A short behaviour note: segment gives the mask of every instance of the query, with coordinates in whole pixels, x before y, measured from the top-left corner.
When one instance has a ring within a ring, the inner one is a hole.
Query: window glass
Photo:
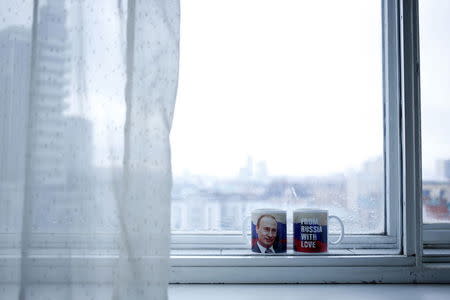
[[[423,195],[423,217],[425,223],[435,223],[450,222],[450,119],[450,38],[449,34],[450,22],[450,2],[445,0],[428,0],[419,2],[420,6],[419,20],[420,24],[420,50],[421,72],[421,107],[422,141]]]
[[[180,81],[173,128],[171,135],[174,182],[173,193],[172,227],[173,231],[230,232],[239,230],[243,219],[253,209],[270,207],[291,210],[297,208],[323,208],[342,218],[348,233],[385,233],[384,146],[383,127],[381,2],[372,0],[316,1],[279,0],[182,0]]]

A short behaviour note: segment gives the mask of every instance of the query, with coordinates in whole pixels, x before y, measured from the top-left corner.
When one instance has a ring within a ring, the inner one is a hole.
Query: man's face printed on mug
[[[258,240],[261,245],[267,248],[269,248],[274,244],[277,234],[277,223],[273,216],[263,216],[259,221],[259,225],[258,223],[256,229],[258,236]]]

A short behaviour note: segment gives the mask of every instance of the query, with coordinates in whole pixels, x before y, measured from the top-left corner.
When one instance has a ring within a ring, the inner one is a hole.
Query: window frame
[[[433,248],[450,249],[450,223],[423,223],[423,238],[424,248]],[[422,179],[420,182],[421,188],[423,187]],[[447,257],[446,261],[450,261]],[[448,252],[450,255],[450,250]],[[416,21],[419,22],[419,20]]]
[[[401,148],[402,140],[400,118],[400,111],[401,107],[400,100],[401,93],[400,82],[400,47],[399,36],[400,26],[398,12],[400,4],[396,1],[389,1],[381,0],[382,20],[382,58],[383,88],[384,164],[385,176],[384,181],[385,230],[385,234],[367,234],[347,235],[339,245],[329,245],[330,249],[398,249],[398,254],[401,253],[401,222],[399,217],[401,213],[401,164],[402,158]],[[233,248],[239,250],[248,249],[240,232],[209,233],[172,231],[172,249],[204,249],[217,250]],[[288,235],[288,252],[292,247],[292,235]]]
[[[385,168],[388,179],[386,185],[387,236],[397,236],[401,252],[395,255],[347,256],[304,256],[262,257],[253,256],[249,258],[228,256],[211,257],[207,259],[203,256],[183,256],[173,257],[176,282],[331,282],[364,282],[366,277],[375,282],[408,282],[427,281],[430,273],[436,274],[437,271],[424,265],[422,259],[422,210],[421,187],[420,90],[418,28],[418,0],[382,0],[384,52],[383,56],[385,112]],[[207,275],[197,275],[186,280],[184,271],[190,274],[193,270],[204,271],[208,270]],[[338,269],[341,277],[324,275],[324,271],[336,271]],[[272,270],[263,279],[259,276],[266,270]],[[246,268],[241,271],[248,275],[243,275],[238,272],[238,268]],[[367,273],[355,272],[360,267]],[[445,269],[445,274],[449,274],[449,269]]]
[[[423,240],[425,248],[437,248],[435,247],[444,248],[450,248],[450,223],[434,223],[432,224],[423,224]]]

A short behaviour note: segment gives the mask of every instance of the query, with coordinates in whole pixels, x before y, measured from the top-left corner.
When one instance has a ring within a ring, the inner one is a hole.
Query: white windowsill
[[[402,299],[415,300],[424,299],[447,300],[450,293],[450,285],[413,285],[395,284],[385,285],[367,284],[363,285],[345,284],[305,284],[299,285],[285,284],[281,285],[273,284],[256,285],[252,284],[208,285],[170,285],[168,290],[169,294],[169,300],[255,300],[269,300],[280,299],[287,300],[310,299],[357,300],[362,299],[369,300]],[[91,300],[95,294],[95,299],[111,299],[112,293],[112,284],[73,284],[67,285],[42,283],[38,285],[29,287],[29,292],[42,299],[64,299],[72,295],[75,300]],[[11,284],[0,284],[0,299],[16,299],[19,285]]]
[[[169,289],[169,300],[227,300],[231,299],[236,300],[266,300],[281,299],[286,300],[309,299],[334,299],[357,300],[364,299],[368,300],[383,299],[402,299],[415,300],[432,298],[434,300],[447,300],[450,293],[450,286],[436,285],[401,285],[397,284],[391,285],[354,285],[344,284],[336,285],[332,284],[324,285],[313,285],[309,284],[297,285],[276,285],[272,284],[258,285],[171,285]]]
[[[414,257],[407,257],[399,255],[359,256],[305,256],[301,257],[285,256],[278,257],[270,256],[171,256],[170,283],[372,283],[450,283],[450,263],[428,263],[416,267]],[[73,282],[95,283],[99,281],[106,283],[112,282],[115,267],[117,263],[117,255],[113,254],[99,253],[87,256],[81,253],[59,256],[45,254],[44,252],[39,255],[32,255],[27,263],[31,282],[49,283],[64,282],[68,278]],[[13,283],[18,281],[20,277],[20,255],[0,255],[0,283]]]

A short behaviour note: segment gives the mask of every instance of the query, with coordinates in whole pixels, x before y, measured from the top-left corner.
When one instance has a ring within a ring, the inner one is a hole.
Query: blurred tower
[[[66,27],[67,13],[65,9],[65,0],[48,0],[46,5],[40,6],[36,29],[36,33],[32,66],[30,99],[29,106],[27,151],[26,182],[27,186],[25,190],[24,212],[31,215],[23,217],[25,230],[21,239],[29,240],[28,230],[37,231],[67,231],[71,221],[70,211],[74,211],[67,203],[68,198],[66,189],[67,175],[65,156],[65,119],[64,112],[67,106],[64,100],[68,97],[71,70],[70,51]],[[61,220],[70,220],[65,223]]]
[[[64,99],[68,96],[70,65],[70,56],[66,28],[67,13],[64,6],[65,0],[49,0],[47,5],[42,7],[40,11],[37,32],[36,59],[34,73],[34,82],[32,82],[32,91],[30,107],[29,145],[30,165],[29,184],[36,186],[60,186],[65,184],[64,135],[64,119],[63,112],[66,107]]]
[[[384,160],[382,156],[363,162],[362,168],[356,172],[348,173],[346,177],[347,199],[346,208],[352,211],[355,216],[354,220],[367,220],[367,222],[357,225],[362,232],[369,231],[382,232],[384,229],[384,222],[379,221],[384,219],[385,188],[384,181]]]
[[[22,27],[8,27],[0,32],[0,232],[15,232],[21,223],[21,215],[10,213],[21,211],[25,179],[25,156],[27,124],[23,121],[28,119],[29,92],[30,74],[31,40],[30,31]]]
[[[439,180],[450,180],[450,160],[438,160],[436,163],[437,175]]]
[[[252,178],[253,176],[253,160],[251,156],[248,156],[246,166],[245,166],[241,168],[240,169],[239,175],[240,179],[244,180],[248,180]]]
[[[24,182],[25,166],[26,132],[26,121],[28,117],[29,92],[30,72],[31,42],[30,31],[22,27],[10,27],[0,32],[0,142],[0,185],[22,183]]]
[[[255,173],[255,178],[262,181],[266,180],[268,176],[267,165],[266,161],[260,161],[256,164]]]

